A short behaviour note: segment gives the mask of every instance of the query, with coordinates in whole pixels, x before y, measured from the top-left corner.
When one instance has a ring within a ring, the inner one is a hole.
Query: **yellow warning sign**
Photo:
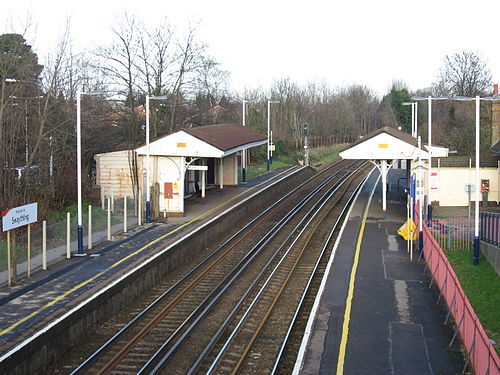
[[[399,236],[400,235],[406,240],[410,239],[415,240],[417,239],[417,234],[416,225],[412,219],[408,219],[408,220],[403,226],[402,225],[398,231]]]
[[[388,148],[388,144],[382,143],[380,144],[378,144],[378,148]]]
[[[178,148],[184,148],[186,147],[186,143],[182,142],[178,142],[177,145]]]

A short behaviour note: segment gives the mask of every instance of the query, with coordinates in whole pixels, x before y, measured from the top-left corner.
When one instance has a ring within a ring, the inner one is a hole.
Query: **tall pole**
[[[412,137],[414,137],[415,131],[415,103],[411,103],[411,122],[412,120],[411,129],[411,133]]]
[[[146,97],[146,130],[145,128],[146,134],[146,216],[145,220],[147,224],[151,222],[151,216],[150,193],[150,170],[149,172],[150,166],[150,155],[149,132],[149,100],[150,98],[148,94]]]
[[[242,183],[246,184],[246,149],[243,149],[242,152]],[[245,126],[246,124],[245,120],[246,116],[246,100],[243,100],[242,103],[242,125]]]
[[[429,222],[432,220],[432,205],[431,192],[432,188],[431,184],[432,168],[432,114],[432,98],[430,95],[428,98],[428,140],[429,148],[428,150],[429,154],[428,163],[429,161],[428,170],[428,207],[427,218]]]
[[[77,244],[77,255],[84,255],[83,248],[83,237],[82,214],[82,201],[81,160],[81,96],[82,94],[80,90],[77,90],[77,196],[78,204],[77,208],[78,212],[77,225],[77,235],[78,239]]]
[[[479,204],[480,176],[479,166],[480,156],[480,97],[476,96],[475,100],[476,104],[475,145],[476,150],[475,157],[475,216],[474,239],[474,257],[473,262],[474,266],[479,266],[479,257],[480,253],[479,244]]]
[[[28,114],[27,99],[25,99],[25,165],[27,168],[28,164],[29,157],[28,155],[29,151],[28,144]]]
[[[271,102],[272,101],[268,100],[268,112],[267,131],[267,161],[266,159],[267,167],[267,171],[270,171],[270,112]]]
[[[421,151],[421,137],[419,136],[417,137],[418,141],[419,154],[418,159],[418,172],[417,176],[418,182],[416,185],[417,189],[416,190],[417,194],[416,195],[419,205],[419,245],[420,255],[423,251],[423,227],[422,229],[423,215],[422,211],[423,209],[423,196],[422,192],[423,188],[422,179],[422,170],[420,153]]]
[[[418,132],[418,125],[417,127],[418,119],[418,102],[415,102],[415,130],[414,137],[417,138]]]

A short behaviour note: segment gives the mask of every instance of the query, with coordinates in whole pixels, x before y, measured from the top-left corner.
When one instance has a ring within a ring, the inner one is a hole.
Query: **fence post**
[[[108,202],[107,221],[107,239],[108,241],[111,240],[111,198],[108,197]]]
[[[70,233],[70,212],[67,212],[67,229],[66,227],[67,235],[67,239],[66,243],[67,247],[66,255],[67,259],[70,259],[71,257],[71,253],[70,244],[71,240]]]
[[[28,224],[27,233],[27,277],[28,279],[31,278],[31,224]]]
[[[88,249],[91,250],[92,248],[92,207],[90,204],[88,207]]]
[[[125,195],[123,199],[124,199],[123,205],[124,215],[124,233],[128,232],[127,231],[127,196]]]
[[[447,221],[447,249],[450,250],[451,250],[451,238],[452,240],[451,231],[451,227],[450,218],[448,218]]]
[[[45,270],[47,269],[47,258],[46,233],[46,223],[45,219],[42,223],[42,269]]]

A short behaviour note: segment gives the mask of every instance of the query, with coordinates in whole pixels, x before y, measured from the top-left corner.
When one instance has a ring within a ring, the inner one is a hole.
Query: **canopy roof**
[[[237,124],[219,124],[183,129],[158,139],[150,143],[150,155],[169,156],[204,157],[220,158],[242,150],[257,146],[267,142],[267,136],[256,131],[254,129]],[[135,150],[142,155],[146,154],[146,146],[142,146]]]
[[[390,127],[383,127],[372,132],[350,145],[339,154],[344,159],[388,160],[401,159],[406,159],[415,160],[419,156],[423,159],[428,159],[428,152],[418,148],[418,143],[417,139],[408,134]]]

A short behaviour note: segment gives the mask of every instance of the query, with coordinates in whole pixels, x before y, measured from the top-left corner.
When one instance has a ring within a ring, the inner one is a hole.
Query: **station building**
[[[182,129],[149,143],[149,174],[151,190],[151,205],[158,215],[166,214],[180,216],[184,215],[184,199],[193,194],[200,194],[205,198],[205,189],[209,187],[223,188],[238,185],[239,156],[251,148],[266,144],[267,136],[247,127],[237,124],[218,124]],[[104,197],[112,195],[116,198],[135,197],[133,180],[138,182],[136,187],[143,203],[146,199],[147,174],[146,165],[147,146],[145,145],[133,150],[125,150],[95,155],[96,165],[96,184],[101,188],[101,200],[104,201]]]

